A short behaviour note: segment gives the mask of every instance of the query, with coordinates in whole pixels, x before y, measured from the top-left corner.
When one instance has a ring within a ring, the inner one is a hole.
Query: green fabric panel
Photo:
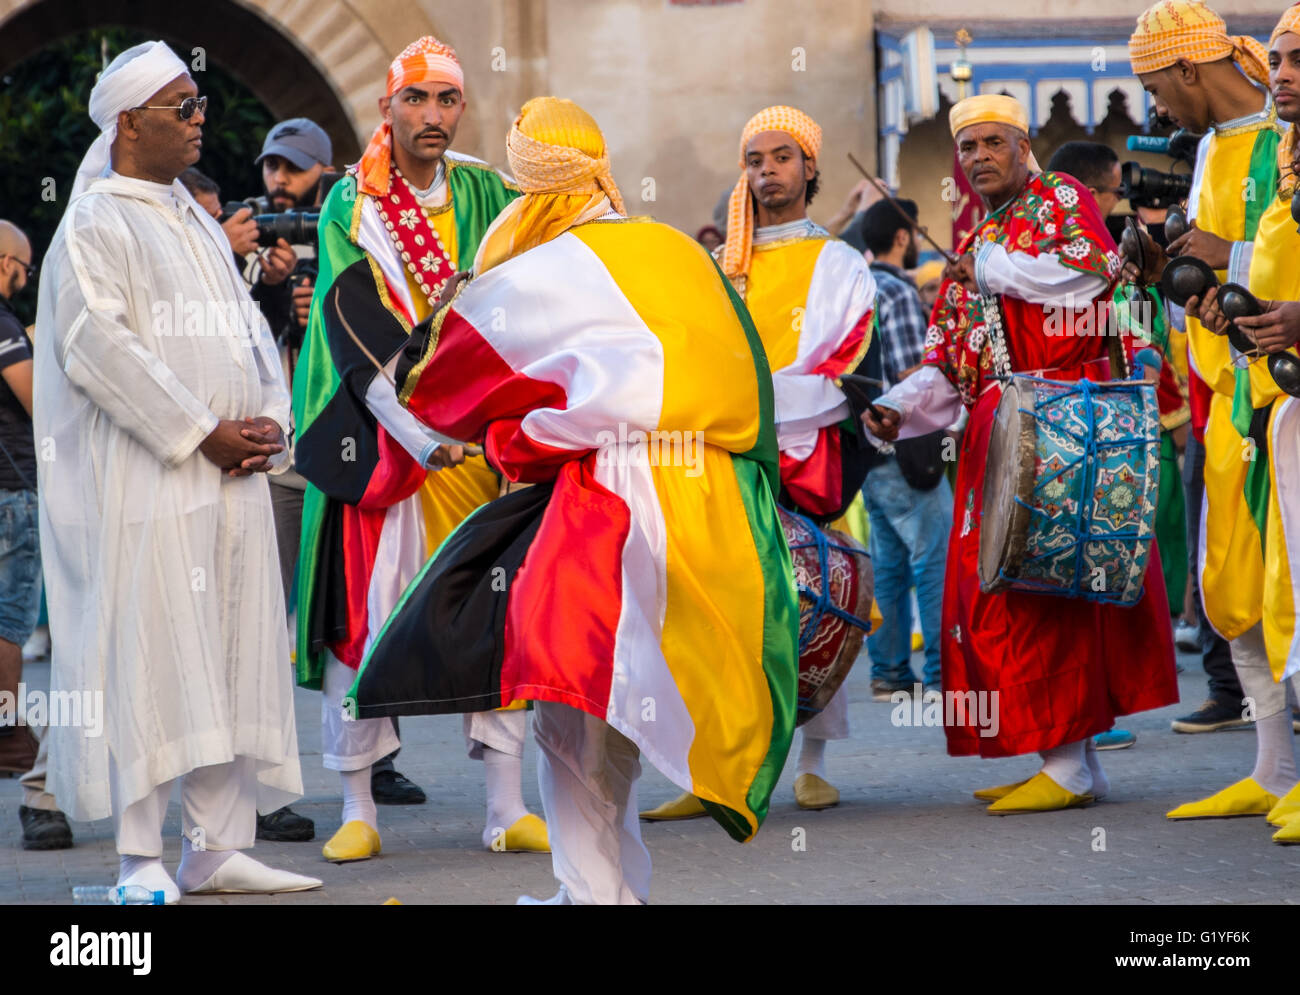
[[[1171,614],[1178,615],[1182,613],[1188,576],[1188,555],[1185,496],[1177,460],[1177,451],[1170,432],[1161,431],[1160,478],[1157,499],[1156,536]]]
[[[1278,181],[1277,150],[1281,137],[1274,128],[1263,128],[1258,133],[1252,149],[1248,177],[1254,181],[1253,196],[1246,201],[1246,210],[1244,240],[1253,241],[1263,212],[1275,197]]]
[[[484,234],[491,223],[504,207],[521,194],[518,190],[507,185],[496,171],[485,165],[470,164],[448,160],[451,165],[448,176],[456,225],[458,270],[470,270]]]

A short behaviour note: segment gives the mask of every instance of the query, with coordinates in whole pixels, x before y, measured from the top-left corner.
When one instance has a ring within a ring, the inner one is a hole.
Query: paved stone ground
[[[779,784],[767,824],[751,844],[737,845],[709,820],[643,826],[655,866],[651,900],[657,903],[1296,903],[1300,898],[1300,849],[1276,846],[1262,818],[1170,823],[1163,812],[1249,774],[1255,740],[1250,730],[1202,735],[1173,735],[1168,721],[1202,701],[1206,684],[1197,659],[1183,656],[1182,705],[1129,718],[1125,724],[1139,735],[1135,748],[1101,755],[1112,782],[1111,798],[1086,810],[994,819],[969,794],[971,789],[1028,777],[1038,766],[1029,758],[993,761],[947,758],[940,728],[895,728],[890,721],[892,705],[871,702],[865,657],[849,680],[854,737],[828,747],[831,779],[843,792],[840,806],[824,812],[803,812],[793,803],[791,770]],[[268,863],[324,879],[324,889],[292,896],[187,898],[186,904],[378,904],[392,895],[404,903],[509,903],[523,893],[547,897],[555,891],[548,856],[486,853],[480,847],[484,799],[481,769],[465,757],[459,717],[405,718],[398,768],[426,789],[430,802],[417,807],[379,807],[384,853],[372,861],[336,866],[323,861],[319,848],[338,825],[341,799],[336,777],[321,766],[317,693],[297,691],[297,715],[307,796],[294,809],[317,820],[318,838],[314,843],[259,843],[254,854]],[[0,903],[68,902],[73,884],[113,882],[117,865],[110,823],[75,824],[76,848],[47,854],[21,851],[17,810],[21,793],[17,780],[0,779]],[[672,797],[677,790],[651,767],[640,782],[643,808]],[[168,814],[166,861],[173,872],[179,856],[180,807],[174,798]],[[525,763],[525,800],[540,813],[535,777],[535,747],[530,741]],[[47,679],[48,667],[30,664],[23,676],[34,687]],[[1092,849],[1097,829],[1105,831],[1106,850]],[[806,850],[794,850],[796,835],[805,837]]]

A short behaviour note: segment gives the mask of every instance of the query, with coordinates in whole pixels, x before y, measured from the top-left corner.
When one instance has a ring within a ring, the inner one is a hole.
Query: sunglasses
[[[28,280],[34,280],[37,272],[36,266],[32,264],[23,262],[17,257],[10,254],[0,255],[0,260],[7,259],[13,259],[18,265],[24,269]]]
[[[176,110],[178,119],[188,121],[196,111],[206,115],[208,100],[207,96],[185,98],[180,105],[143,105],[132,110],[151,109]]]

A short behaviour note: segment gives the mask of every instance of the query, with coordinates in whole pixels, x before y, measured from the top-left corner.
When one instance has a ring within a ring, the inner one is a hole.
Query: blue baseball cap
[[[332,163],[332,144],[327,134],[319,125],[307,118],[294,118],[276,124],[267,133],[261,153],[254,163],[260,165],[265,158],[272,155],[282,156],[299,169],[307,169],[316,164],[328,166]]]

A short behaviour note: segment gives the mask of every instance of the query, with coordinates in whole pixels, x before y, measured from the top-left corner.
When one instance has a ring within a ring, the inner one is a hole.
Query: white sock
[[[182,855],[177,876],[177,882],[182,891],[189,892],[199,887],[211,877],[216,870],[238,851],[234,850],[198,850],[194,848],[190,839],[182,838]]]
[[[161,857],[151,857],[122,854],[119,858],[119,886],[126,879],[155,866],[159,870],[166,874]]]
[[[1086,760],[1089,772],[1092,778],[1092,785],[1090,793],[1099,801],[1109,793],[1110,784],[1108,778],[1099,762],[1099,753],[1095,746],[1093,738],[1089,737],[1086,741]]]
[[[1265,718],[1257,718],[1255,724],[1257,740],[1257,760],[1251,777],[1269,792],[1280,797],[1288,792],[1298,782],[1293,742],[1292,715],[1287,707],[1278,712]]]
[[[377,831],[377,813],[371,790],[371,767],[367,767],[357,770],[340,772],[343,791],[343,804],[342,825],[352,821],[361,821]]]
[[[796,767],[796,776],[806,773],[810,773],[822,778],[826,778],[825,756],[826,740],[810,737],[805,732],[802,736],[802,744]]]
[[[1092,786],[1092,778],[1086,758],[1085,740],[1080,740],[1073,743],[1065,744],[1047,751],[1040,751],[1040,756],[1045,760],[1041,771],[1057,784],[1071,793],[1080,795],[1089,793]]]
[[[487,804],[486,823],[482,838],[484,847],[491,847],[493,840],[526,814],[527,810],[522,797],[522,758],[492,748],[484,744],[482,749],[486,786]]]

